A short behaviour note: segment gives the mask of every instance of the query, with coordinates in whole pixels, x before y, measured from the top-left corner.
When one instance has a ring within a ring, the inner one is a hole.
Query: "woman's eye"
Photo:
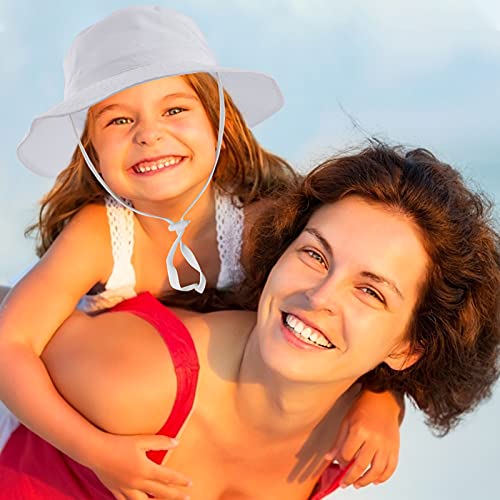
[[[385,301],[383,297],[377,292],[371,288],[369,287],[361,287],[360,289],[366,294],[376,299],[380,302],[384,304],[385,304]]]
[[[121,117],[113,119],[109,123],[109,125],[113,124],[114,125],[123,125],[131,123],[133,121],[129,118]]]
[[[173,107],[175,108],[170,108],[164,113],[167,115],[172,116],[183,112],[184,110],[185,112],[185,108],[177,107]]]
[[[315,251],[311,249],[304,249],[304,252],[310,257],[325,267],[326,267],[326,263],[322,255]]]

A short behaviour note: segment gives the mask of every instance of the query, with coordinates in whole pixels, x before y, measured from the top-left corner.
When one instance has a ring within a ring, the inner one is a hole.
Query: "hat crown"
[[[144,7],[140,6],[121,9],[83,31],[77,36],[66,57],[64,64],[65,86],[65,99],[85,89],[120,74],[146,65],[160,63],[171,64],[173,69],[189,62],[205,67],[216,66],[216,60],[203,34],[191,19],[173,10],[155,6]]]

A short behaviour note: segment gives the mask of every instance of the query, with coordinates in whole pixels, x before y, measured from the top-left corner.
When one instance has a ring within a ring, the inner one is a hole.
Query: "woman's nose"
[[[324,311],[334,315],[340,306],[340,297],[341,295],[338,283],[330,277],[323,280],[307,290],[305,293],[310,305],[313,310],[320,311]]]

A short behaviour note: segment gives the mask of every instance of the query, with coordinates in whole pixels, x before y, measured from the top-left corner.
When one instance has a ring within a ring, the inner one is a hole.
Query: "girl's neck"
[[[215,224],[215,189],[211,183],[197,202],[186,215],[184,219],[190,221],[185,237],[183,239],[185,242],[194,239],[206,229],[207,225]],[[150,202],[141,200],[133,202],[135,208],[146,213],[170,219],[171,221],[176,222],[180,219],[194,198],[186,200],[184,196],[183,199],[177,198],[161,201],[152,201]],[[168,227],[165,221],[154,218],[141,215],[137,215],[138,220],[146,234],[148,234],[153,240],[159,234],[164,237],[170,235],[175,239],[175,233],[168,232]]]
[[[243,352],[237,383],[236,402],[237,412],[244,423],[260,433],[268,434],[270,438],[285,439],[295,436],[299,437],[307,435],[321,423],[327,420],[336,420],[337,408],[341,414],[357,390],[347,390],[353,385],[354,379],[322,384],[318,383],[298,382],[287,379],[269,368],[263,361],[258,348],[256,335],[252,332]]]

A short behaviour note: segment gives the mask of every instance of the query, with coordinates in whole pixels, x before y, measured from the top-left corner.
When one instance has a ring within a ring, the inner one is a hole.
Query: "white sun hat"
[[[88,166],[105,190],[116,200],[137,213],[167,221],[170,231],[177,232],[177,237],[169,252],[166,264],[172,289],[183,291],[195,290],[201,293],[205,287],[206,279],[193,253],[181,240],[189,221],[184,218],[209,185],[220,154],[225,118],[223,88],[228,92],[250,127],[261,122],[281,108],[283,99],[277,83],[271,77],[264,74],[219,66],[202,33],[190,18],[173,10],[155,6],[123,8],[81,32],[76,38],[65,59],[64,66],[65,83],[64,100],[33,120],[29,131],[16,150],[22,163],[37,174],[48,176],[56,175],[69,165],[74,149],[78,146]],[[89,107],[127,88],[159,78],[200,72],[210,73],[216,78],[219,88],[219,124],[216,157],[211,173],[202,189],[178,221],[142,212],[130,206],[110,189],[95,168],[80,140]],[[177,247],[192,268],[199,272],[199,282],[181,287],[173,260]]]
[[[132,86],[162,77],[201,72],[219,74],[224,88],[231,96],[250,127],[266,119],[282,107],[283,99],[279,87],[273,78],[264,74],[219,66],[214,55],[199,28],[190,18],[176,11],[156,6],[136,6],[119,10],[81,32],[76,38],[65,59],[64,66],[65,83],[64,100],[33,120],[29,132],[17,148],[19,160],[33,172],[45,176],[55,176],[69,164],[74,150],[78,143],[70,122],[69,114],[76,113],[78,129],[82,129],[88,108],[112,95]]]

